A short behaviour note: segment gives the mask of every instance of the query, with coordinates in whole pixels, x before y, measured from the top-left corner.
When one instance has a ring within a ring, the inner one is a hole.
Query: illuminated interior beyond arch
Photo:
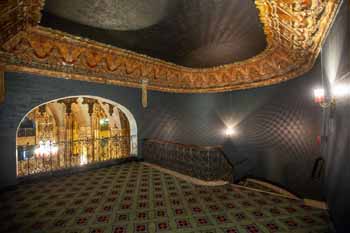
[[[44,173],[103,162],[128,158],[126,157],[137,156],[137,126],[135,118],[127,108],[113,101],[104,98],[93,96],[71,96],[52,100],[37,106],[29,111],[22,119],[17,128],[16,140],[17,174],[19,177]]]

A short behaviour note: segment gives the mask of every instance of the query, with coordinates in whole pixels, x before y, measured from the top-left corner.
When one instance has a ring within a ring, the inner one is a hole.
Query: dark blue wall
[[[5,78],[7,91],[5,103],[0,108],[0,140],[2,151],[0,169],[0,180],[2,185],[15,184],[15,140],[16,129],[23,116],[34,107],[42,103],[61,97],[77,95],[90,95],[102,97],[118,102],[128,108],[135,117],[138,125],[139,138],[155,138],[192,144],[207,145],[215,145],[226,144],[226,152],[234,163],[247,159],[243,165],[237,166],[235,174],[236,178],[247,176],[259,177],[276,183],[289,188],[300,195],[318,199],[322,198],[320,191],[319,181],[310,179],[313,162],[320,155],[315,140],[319,130],[319,108],[312,103],[311,89],[318,84],[318,72],[319,68],[316,64],[315,69],[304,77],[281,84],[269,87],[242,91],[211,94],[176,94],[156,92],[149,92],[149,106],[146,110],[141,107],[140,90],[136,89],[102,85],[84,82],[35,76],[27,74],[7,73]],[[234,124],[238,132],[237,136],[228,141],[224,134],[225,126]],[[294,172],[298,169],[298,177]]]
[[[92,95],[106,98],[122,104],[134,114],[139,129],[139,138],[155,138],[192,144],[207,145],[214,145],[225,144],[226,153],[234,163],[246,160],[242,165],[236,167],[235,175],[236,179],[247,176],[259,177],[287,187],[293,192],[309,198],[321,199],[320,181],[311,179],[311,172],[315,159],[320,156],[316,138],[319,133],[319,123],[320,108],[312,102],[312,89],[319,84],[319,67],[317,64],[314,69],[303,77],[274,86],[242,91],[211,94],[176,94],[156,92],[149,92],[149,107],[145,109],[141,108],[140,89],[117,87],[63,79],[48,78],[26,74],[6,73],[6,85],[7,91],[6,100],[0,109],[0,140],[1,146],[0,181],[2,186],[15,183],[16,179],[15,142],[17,126],[24,115],[34,107],[42,103],[61,97],[79,95]],[[224,135],[224,131],[229,124],[235,125],[238,134],[229,141]]]
[[[136,89],[125,88],[114,86],[101,85],[92,83],[52,78],[47,78],[28,74],[10,73],[5,73],[6,91],[6,98],[5,103],[0,106],[0,146],[1,150],[0,155],[0,187],[14,184],[16,181],[16,158],[15,154],[16,140],[16,131],[19,124],[23,117],[33,108],[48,101],[67,96],[82,95],[86,95],[97,96],[112,100],[128,108],[135,117],[139,130],[142,126],[141,116],[142,110],[140,99],[140,91]]]
[[[247,159],[243,165],[236,167],[235,176],[239,178],[246,176],[259,177],[276,183],[289,188],[294,192],[304,196],[321,199],[319,181],[310,179],[313,162],[320,155],[315,140],[319,130],[319,108],[312,103],[311,89],[318,84],[318,65],[314,70],[304,77],[281,84],[269,87],[242,91],[212,94],[176,94],[156,92],[149,92],[149,106],[146,110],[141,107],[140,93],[139,89],[110,86],[62,79],[48,78],[26,74],[6,73],[5,77],[7,93],[5,102],[0,109],[0,141],[2,150],[0,168],[0,176],[1,186],[15,183],[16,179],[15,142],[17,127],[23,116],[33,108],[42,103],[55,99],[67,96],[82,95],[90,95],[102,97],[120,103],[130,110],[137,122],[139,133],[139,138],[155,138],[192,144],[207,145],[213,145],[228,144],[226,152],[234,163]],[[228,141],[223,132],[228,124],[234,124],[238,132],[237,136]],[[298,169],[298,177],[294,172]]]
[[[236,167],[235,176],[238,178],[246,176],[256,176],[277,183],[304,197],[322,199],[323,195],[321,190],[322,180],[311,179],[311,172],[315,159],[320,156],[320,149],[316,142],[316,136],[320,134],[320,108],[312,102],[312,89],[320,84],[320,63],[319,60],[312,71],[300,78],[270,87],[242,91],[213,94],[177,94],[150,92],[148,109],[142,109],[140,102],[140,90],[113,86],[109,86],[70,80],[47,78],[28,74],[6,73],[5,77],[7,94],[5,103],[0,106],[0,187],[16,184],[16,160],[15,151],[16,129],[23,116],[34,107],[40,104],[57,98],[75,95],[90,95],[103,97],[119,103],[128,108],[135,117],[139,131],[139,138],[156,138],[194,144],[209,145],[224,144],[226,152],[234,163],[244,160],[243,164]],[[329,112],[325,112],[323,121],[328,142],[323,144],[324,158],[326,159],[325,192],[331,215],[339,233],[348,232],[350,226],[347,218],[350,214],[349,188],[350,176],[350,98],[347,97],[337,101],[337,106],[333,118],[329,118]],[[338,82],[349,83],[350,77],[346,73],[350,71],[350,22],[348,1],[345,1],[323,49],[323,60],[326,78],[334,75]],[[238,135],[229,140],[223,134],[227,124],[235,124]]]
[[[235,174],[236,179],[248,176],[262,178],[276,183],[287,188],[293,192],[302,196],[317,199],[323,199],[320,179],[312,179],[311,175],[315,160],[320,156],[320,149],[316,142],[316,138],[320,133],[320,107],[313,103],[313,89],[320,84],[320,68],[318,62],[313,70],[303,77],[270,87],[232,92],[212,94],[172,94],[156,92],[152,92],[149,97],[150,105],[145,111],[144,115],[143,133],[148,137],[201,145],[225,145],[225,151],[233,163],[245,162],[236,167]],[[230,140],[224,134],[226,125],[234,124],[238,134]]]
[[[350,228],[350,223],[349,219],[350,213],[350,145],[350,96],[348,95],[336,99],[336,105],[334,113],[330,114],[329,108],[324,112],[324,135],[329,138],[323,145],[323,154],[326,160],[325,189],[327,202],[329,207],[331,216],[338,233],[348,233]],[[348,1],[344,1],[337,18],[331,31],[324,47],[324,66],[328,79],[336,79],[333,85],[346,85],[350,88],[350,8]]]

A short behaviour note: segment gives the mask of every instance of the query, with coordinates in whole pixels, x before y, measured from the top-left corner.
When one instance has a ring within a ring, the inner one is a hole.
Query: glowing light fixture
[[[348,95],[349,95],[350,91],[350,89],[348,85],[340,84],[336,85],[335,84],[333,88],[332,89],[332,96],[337,97],[342,97]]]
[[[325,92],[323,88],[316,88],[318,89],[314,89],[314,99],[315,103],[321,104],[320,103],[324,102],[325,98]]]
[[[326,108],[331,107],[329,106],[335,105],[336,99],[337,98],[346,96],[350,94],[350,88],[348,85],[338,84],[334,84],[332,88],[331,89],[331,97],[327,99],[326,100],[325,94],[325,90],[322,88],[320,88],[314,89],[314,99],[315,103],[320,104],[321,107]]]
[[[100,125],[107,125],[109,123],[109,119],[107,118],[103,118],[101,119],[100,120]]]
[[[326,98],[326,93],[324,87],[323,89],[325,81],[324,80],[323,67],[323,63],[322,48],[320,52],[321,66],[321,72],[322,88],[318,88],[314,89],[314,102],[318,104],[323,108],[327,108],[331,106],[333,102],[331,98],[330,99],[328,95]]]
[[[39,143],[39,147],[34,150],[36,151],[34,151],[36,155],[41,157],[45,156],[46,157],[50,155],[53,156],[51,155],[57,154],[58,150],[58,146],[54,143],[56,142],[46,141],[40,141]]]
[[[318,89],[314,89],[314,102],[318,104],[323,108],[327,108],[335,104],[335,99],[331,97],[330,98],[326,98],[325,91],[323,88],[316,88]]]
[[[336,98],[342,97],[350,94],[350,86],[342,84],[336,83],[336,73],[334,69],[334,67],[339,67],[336,65],[332,65],[328,67],[327,66],[329,72],[328,73],[330,88],[331,86],[330,91],[326,93],[325,89],[324,88],[320,88],[314,89],[314,99],[315,103],[319,103],[322,108],[331,108],[331,116],[334,111],[336,103]],[[322,87],[326,86],[325,85],[324,77],[323,72],[323,61],[322,50],[320,51],[321,65],[321,73]],[[342,78],[341,78],[337,80],[342,80]]]
[[[225,135],[229,137],[234,136],[236,133],[235,129],[231,126],[230,126],[228,127],[227,127],[225,131]]]
[[[81,154],[80,157],[80,165],[84,165],[88,163],[87,156],[86,154]]]

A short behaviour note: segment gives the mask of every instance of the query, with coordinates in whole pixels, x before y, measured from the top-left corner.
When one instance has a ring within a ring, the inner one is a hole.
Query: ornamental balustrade
[[[189,145],[173,142],[149,139],[145,139],[143,143],[142,153],[145,160],[147,162],[153,163],[177,172],[207,181],[223,180],[232,182],[234,171],[233,165],[223,152],[221,146],[203,146]]]
[[[35,145],[25,145],[17,146],[17,171],[18,177],[47,173],[72,168],[81,167],[90,164],[94,164],[126,158],[130,157],[131,148],[137,145],[132,145],[135,136],[115,136],[106,138],[94,139],[89,138],[71,141],[65,141],[56,143],[49,141],[44,142],[42,141]]]

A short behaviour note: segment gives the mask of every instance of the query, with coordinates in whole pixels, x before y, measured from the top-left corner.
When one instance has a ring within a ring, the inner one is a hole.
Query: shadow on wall
[[[350,96],[344,96],[336,100],[336,108],[332,119],[329,114],[324,114],[325,133],[328,137],[327,143],[323,144],[323,150],[326,162],[325,190],[327,201],[330,211],[331,217],[338,233],[345,233],[349,232],[350,224],[348,217],[350,214],[350,200],[349,202],[350,190],[349,182],[350,180],[350,161],[349,157],[350,151]],[[350,87],[350,10],[349,1],[344,1],[329,36],[324,47],[325,69],[328,78],[331,84],[338,84]]]
[[[233,163],[238,163],[235,170],[236,179],[247,176],[261,177],[288,188],[293,192],[301,196],[316,199],[322,199],[320,180],[311,180],[312,171],[315,160],[320,156],[320,151],[316,141],[320,131],[320,108],[313,101],[312,90],[320,81],[320,67],[318,62],[312,71],[300,78],[277,85],[263,88],[232,92],[211,94],[174,94],[155,92],[150,92],[149,101],[149,108],[145,109],[143,117],[144,126],[142,138],[153,138],[179,142],[187,144],[208,145],[225,145],[225,151]],[[233,127],[238,132],[233,138],[229,139],[225,136],[225,129],[229,126]]]
[[[270,99],[255,111],[250,113],[237,127],[237,131],[243,133],[233,139],[236,147],[237,154],[246,157],[250,162],[243,164],[241,168],[237,166],[239,176],[250,176],[263,178],[280,184],[295,192],[302,196],[318,199],[322,198],[320,186],[321,180],[311,180],[312,171],[315,161],[320,155],[320,148],[316,141],[317,136],[320,134],[320,108],[312,102],[311,92],[314,80],[300,80],[290,82],[279,88],[277,92],[270,96]]]
[[[0,108],[0,146],[1,150],[0,177],[0,188],[16,184],[16,133],[17,127],[24,115],[34,107],[51,100],[61,98],[67,96],[75,96],[79,95],[90,96],[99,96],[127,107],[134,117],[137,123],[138,131],[141,126],[141,117],[142,107],[140,101],[140,93],[138,89],[129,88],[78,81],[52,78],[29,74],[15,73],[5,73],[6,95],[5,101]]]

